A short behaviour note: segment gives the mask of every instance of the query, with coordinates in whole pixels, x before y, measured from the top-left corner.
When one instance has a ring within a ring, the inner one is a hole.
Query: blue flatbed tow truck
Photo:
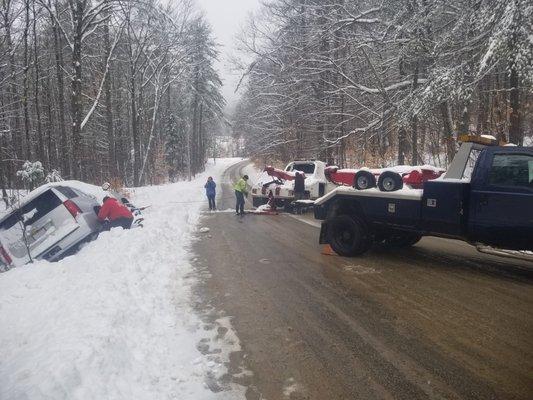
[[[435,236],[463,240],[481,248],[533,251],[533,147],[499,146],[496,141],[485,137],[467,135],[462,138],[462,144],[444,176],[439,179],[425,182],[421,190],[403,189],[391,192],[383,192],[376,189],[357,190],[351,187],[340,187],[315,201],[314,207],[315,219],[323,220],[320,235],[320,244],[329,244],[336,253],[342,256],[356,256],[364,253],[374,244],[389,247],[406,247],[414,245],[424,236]]]

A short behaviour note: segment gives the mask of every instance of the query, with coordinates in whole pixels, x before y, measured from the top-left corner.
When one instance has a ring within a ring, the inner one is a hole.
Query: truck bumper
[[[321,227],[319,239],[319,244],[328,244],[329,242],[327,236],[327,222],[323,221],[325,222],[322,222]]]

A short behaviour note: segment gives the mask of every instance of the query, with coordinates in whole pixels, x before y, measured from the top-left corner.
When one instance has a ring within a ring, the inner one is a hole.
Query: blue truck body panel
[[[469,211],[468,206],[470,187],[470,183],[466,182],[447,182],[443,180],[439,181],[427,181],[424,185],[421,209],[421,230],[425,232],[440,232],[447,235],[460,237],[467,235]]]

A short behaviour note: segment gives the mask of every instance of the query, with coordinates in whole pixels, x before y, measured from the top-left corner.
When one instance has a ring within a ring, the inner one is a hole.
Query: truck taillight
[[[264,196],[266,193],[266,187],[263,186],[261,192]]]
[[[280,192],[280,187],[276,187],[275,190],[275,195],[278,196],[279,196]]]
[[[12,264],[12,259],[4,248],[4,247],[0,245],[0,256],[8,266]]]
[[[288,193],[289,197],[292,197],[294,195],[294,191],[293,190],[289,190]]]
[[[71,200],[66,200],[63,204],[74,218],[79,214],[81,214],[81,209]]]
[[[255,194],[257,194],[257,189],[253,188],[255,189],[252,189],[252,193]]]

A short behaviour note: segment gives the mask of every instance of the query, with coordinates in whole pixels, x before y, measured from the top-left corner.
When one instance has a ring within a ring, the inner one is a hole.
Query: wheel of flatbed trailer
[[[355,174],[354,178],[353,187],[359,190],[363,190],[375,187],[376,185],[376,181],[375,177],[371,172],[367,171],[359,171]]]
[[[328,241],[334,251],[341,256],[355,256],[365,253],[371,245],[371,241],[368,232],[368,227],[361,219],[347,215],[340,215],[332,218],[328,221]]]
[[[377,185],[380,191],[388,192],[397,191],[403,187],[403,181],[401,175],[395,172],[391,171],[385,171],[380,174]]]

